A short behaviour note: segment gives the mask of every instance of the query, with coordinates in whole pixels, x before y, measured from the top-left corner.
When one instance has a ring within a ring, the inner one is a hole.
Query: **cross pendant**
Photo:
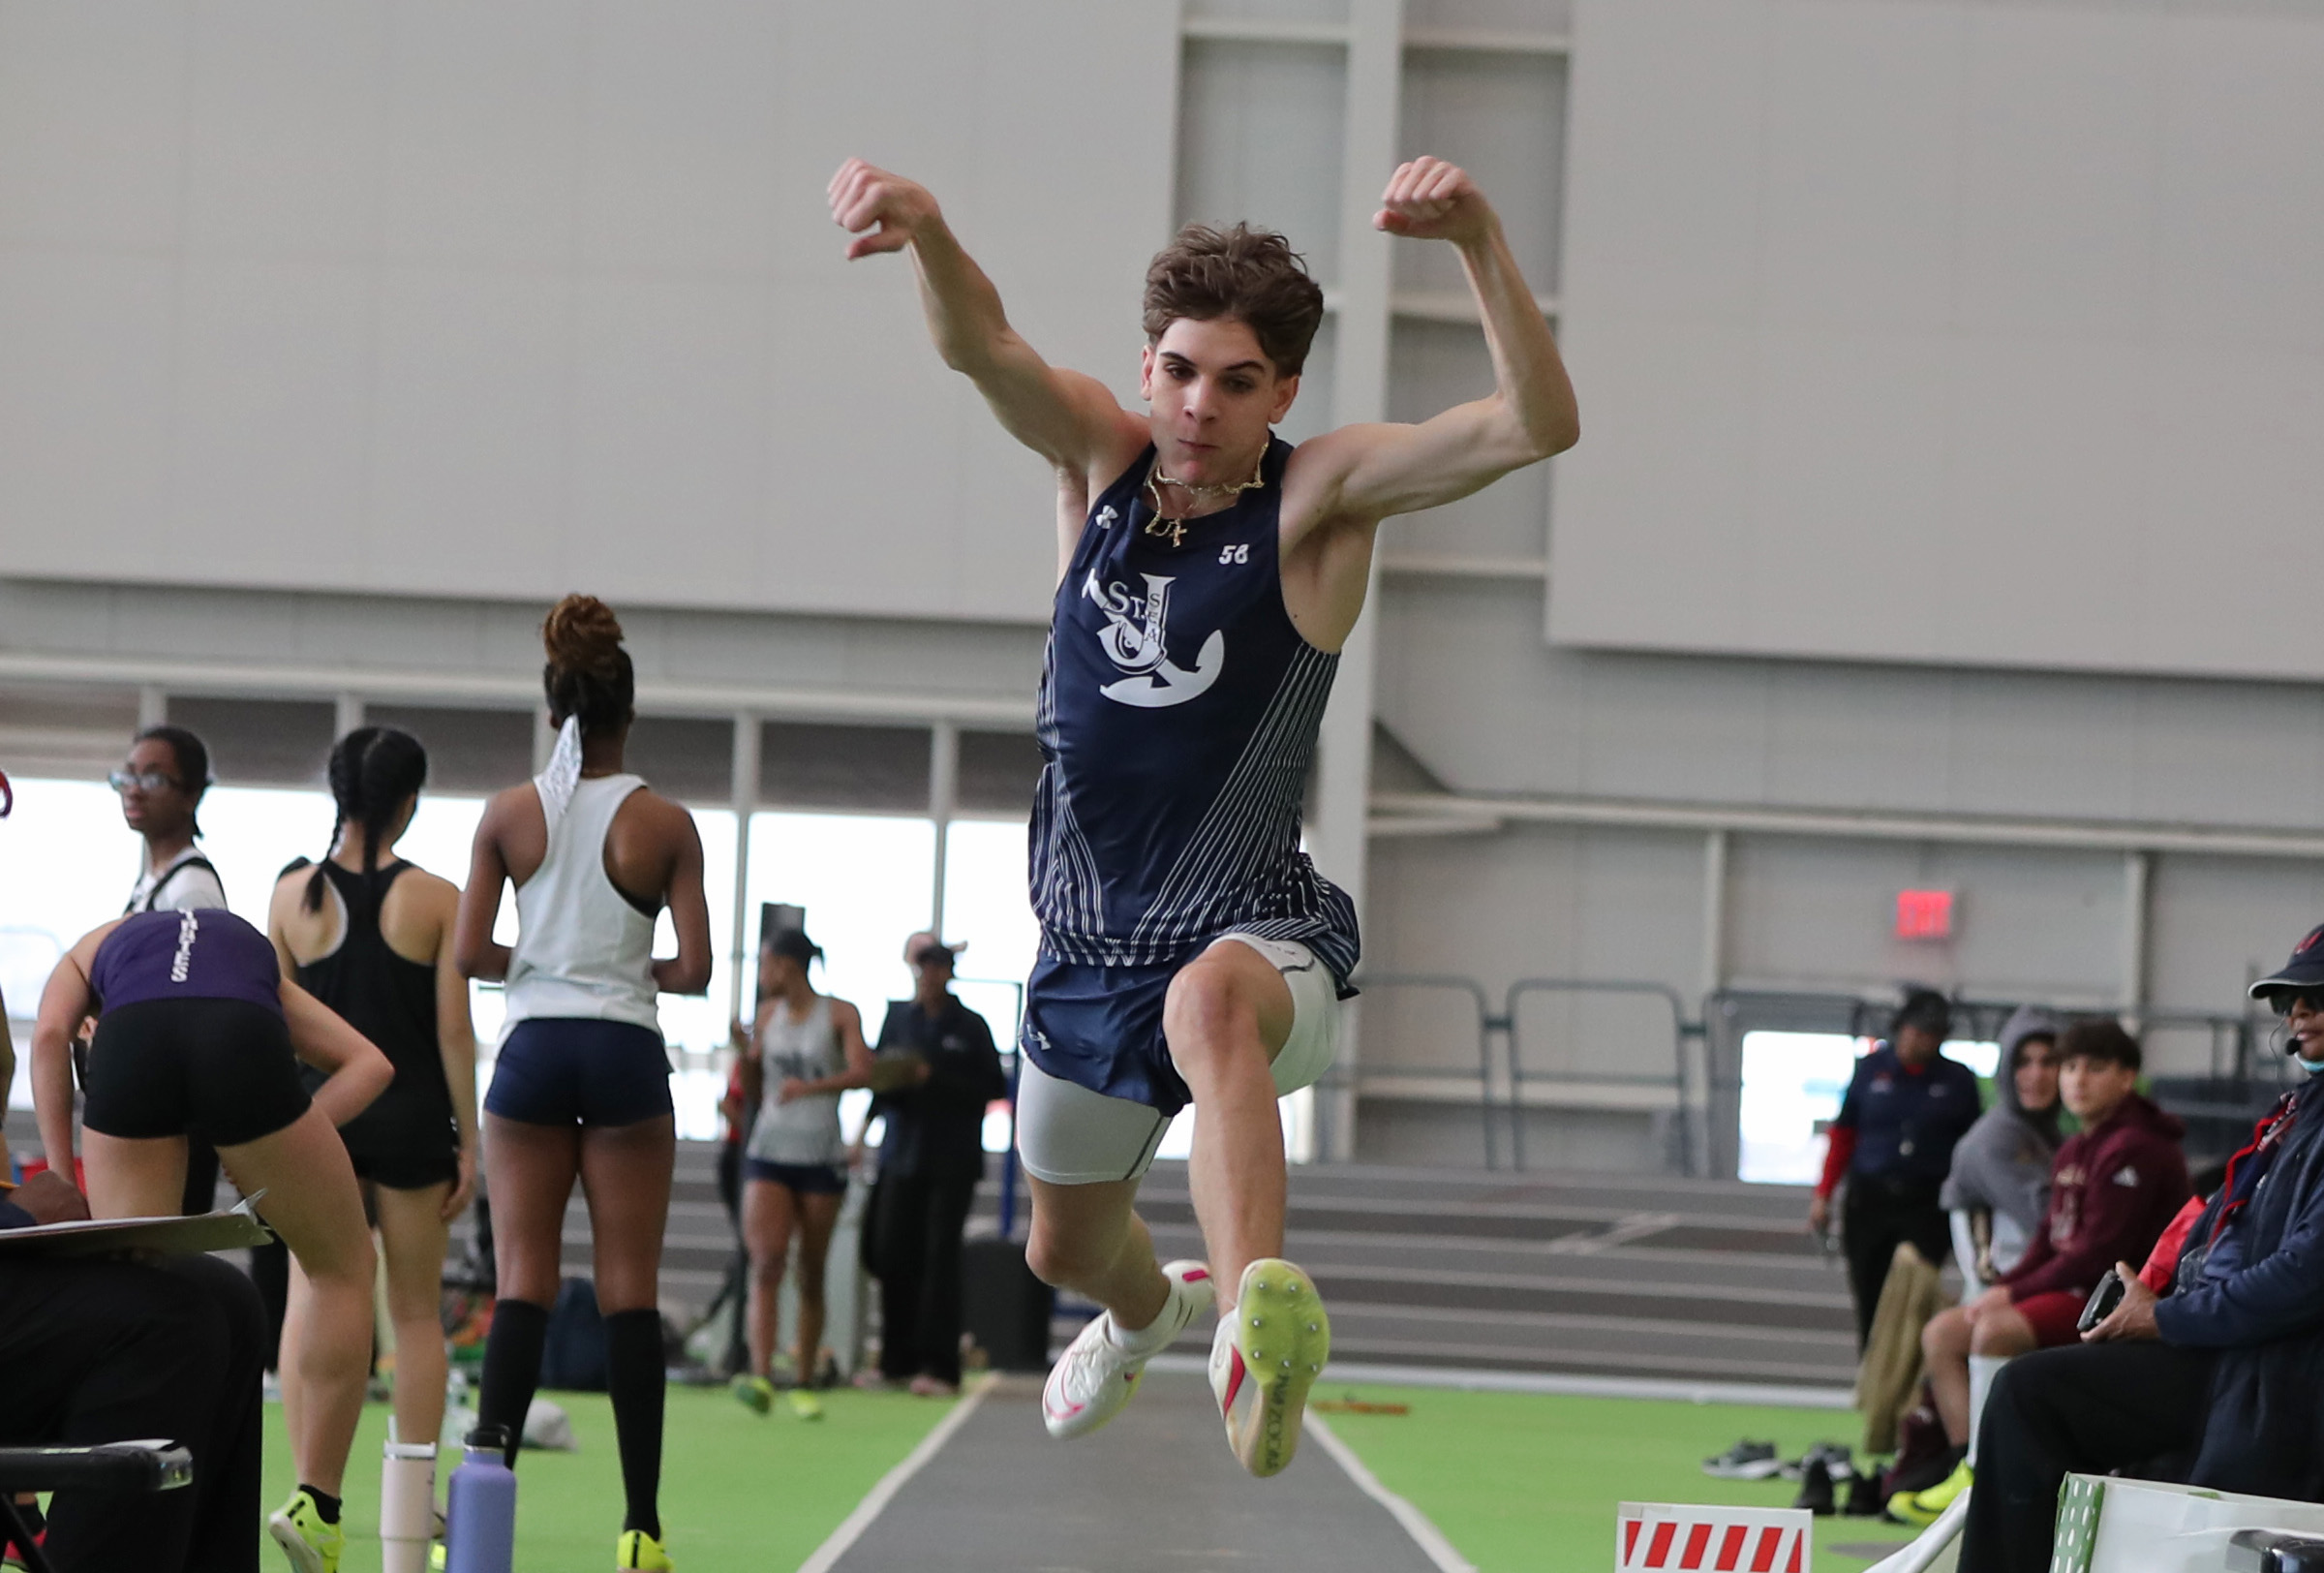
[[[1186,527],[1185,520],[1165,518],[1157,515],[1149,521],[1146,528],[1146,534],[1157,538],[1167,535],[1174,549],[1181,545]]]

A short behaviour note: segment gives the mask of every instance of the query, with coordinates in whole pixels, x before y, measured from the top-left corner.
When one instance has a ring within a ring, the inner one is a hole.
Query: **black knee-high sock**
[[[527,1414],[537,1387],[549,1317],[548,1308],[533,1303],[504,1298],[496,1303],[488,1338],[478,1405],[479,1427],[498,1425],[507,1427],[506,1463],[514,1467]]]
[[[642,1309],[612,1313],[605,1318],[610,1393],[627,1500],[625,1529],[641,1530],[658,1539],[657,1490],[662,1449],[666,1369],[660,1314],[654,1309]]]

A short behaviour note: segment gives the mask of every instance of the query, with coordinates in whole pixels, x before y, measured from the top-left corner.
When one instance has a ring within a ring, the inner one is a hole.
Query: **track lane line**
[[[1385,1487],[1353,1451],[1312,1408],[1302,1420],[1306,1432],[1316,1437],[1357,1488],[1387,1510],[1441,1573],[1478,1573],[1477,1567],[1462,1557],[1431,1520],[1407,1499]]]
[[[998,1378],[988,1373],[969,1388],[947,1415],[933,1428],[904,1459],[889,1470],[873,1487],[824,1542],[799,1566],[798,1573],[828,1573],[895,1498],[904,1485],[939,1452],[974,1412]]]

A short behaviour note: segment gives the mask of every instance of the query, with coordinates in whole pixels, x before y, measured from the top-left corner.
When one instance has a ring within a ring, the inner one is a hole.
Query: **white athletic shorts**
[[[1045,1073],[1027,1056],[1021,1057],[1017,1107],[1017,1143],[1021,1163],[1029,1174],[1054,1185],[1080,1185],[1139,1179],[1146,1173],[1172,1117],[1147,1104],[1104,1095]],[[1228,933],[1212,942],[1245,944],[1274,966],[1289,987],[1295,1006],[1292,1031],[1270,1065],[1278,1097],[1313,1084],[1330,1067],[1336,1051],[1340,1011],[1337,985],[1330,972],[1304,943]]]

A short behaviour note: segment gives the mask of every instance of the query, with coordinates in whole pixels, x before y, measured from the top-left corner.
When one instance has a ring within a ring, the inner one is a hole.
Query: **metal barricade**
[[[1478,1060],[1479,1113],[1486,1169],[1498,1169],[1498,1147],[1495,1130],[1496,1111],[1493,1095],[1492,1036],[1502,1024],[1493,1014],[1489,998],[1483,986],[1475,979],[1452,974],[1365,973],[1352,980],[1357,988],[1365,993],[1394,990],[1430,990],[1458,993],[1470,999],[1475,1012]],[[1425,1067],[1383,1067],[1363,1072],[1365,1078],[1391,1079],[1400,1076],[1416,1079],[1468,1074]],[[1341,1088],[1354,1085],[1344,1073],[1335,1073],[1323,1081],[1322,1086]]]
[[[1685,1039],[1701,1033],[1700,1025],[1688,1022],[1685,1002],[1675,989],[1664,984],[1642,980],[1528,977],[1510,985],[1499,1019],[1487,1018],[1486,1026],[1504,1033],[1508,1046],[1510,1112],[1514,1168],[1525,1169],[1523,1084],[1528,1081],[1597,1086],[1670,1086],[1673,1091],[1681,1171],[1691,1174],[1694,1168],[1690,1104],[1685,1060]],[[1534,1071],[1527,1069],[1518,1021],[1520,1002],[1529,995],[1625,997],[1660,1001],[1669,1011],[1671,1041],[1670,1070],[1661,1073],[1567,1070]]]

